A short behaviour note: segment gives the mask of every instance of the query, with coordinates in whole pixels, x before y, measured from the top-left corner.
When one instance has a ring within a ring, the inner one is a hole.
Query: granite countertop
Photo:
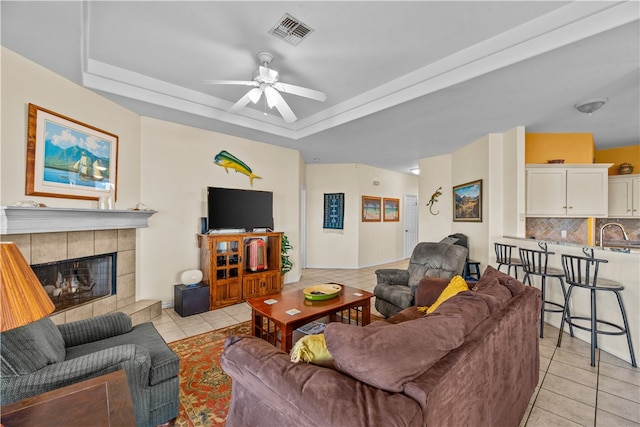
[[[503,236],[503,237],[512,239],[538,242],[543,243],[582,248],[588,250],[599,250],[623,253],[640,254],[640,241],[634,240],[605,240],[602,248],[598,245],[589,245],[584,243],[580,243],[564,241],[559,241],[544,239],[525,238],[513,236]]]

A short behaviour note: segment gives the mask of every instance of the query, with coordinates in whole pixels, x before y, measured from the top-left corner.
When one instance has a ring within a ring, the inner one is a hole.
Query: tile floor
[[[631,367],[629,363],[598,349],[596,367],[590,367],[589,343],[564,335],[561,348],[556,347],[558,329],[547,324],[545,328],[545,338],[540,341],[541,368],[539,385],[531,399],[529,407],[521,423],[521,427],[582,426],[607,427],[640,426],[640,369]],[[169,342],[228,326],[240,322],[250,320],[250,309],[246,303],[236,305],[183,318],[172,309],[164,309],[162,315],[152,320],[161,335]],[[407,260],[394,263],[355,270],[337,269],[305,269],[299,282],[285,285],[285,289],[296,289],[319,283],[335,282],[374,292],[375,280],[374,271],[379,268],[406,268]],[[372,313],[377,314],[372,306]]]

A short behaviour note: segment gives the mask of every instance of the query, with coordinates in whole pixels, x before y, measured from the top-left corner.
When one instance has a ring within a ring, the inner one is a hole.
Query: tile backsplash
[[[588,222],[587,218],[548,218],[528,217],[526,224],[526,237],[542,240],[563,241],[572,243],[587,244],[588,240]],[[566,237],[562,237],[562,230],[566,230]]]
[[[528,217],[526,224],[526,237],[542,240],[563,241],[571,243],[588,244],[588,222],[587,218],[546,218]],[[597,218],[595,222],[594,238],[595,240],[594,245],[599,245],[599,231],[601,226],[609,222],[619,222],[624,228],[632,241],[640,241],[640,218]],[[608,227],[604,233],[604,240],[622,240],[623,238],[620,229],[616,227]],[[566,237],[562,237],[562,230],[566,230]]]

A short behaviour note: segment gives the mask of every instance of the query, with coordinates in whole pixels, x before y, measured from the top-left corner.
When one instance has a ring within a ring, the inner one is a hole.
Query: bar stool
[[[472,260],[467,260],[464,267],[463,273],[463,277],[467,280],[472,280],[477,281],[481,278],[480,267],[480,262]]]
[[[618,282],[598,277],[599,264],[609,261],[592,257],[574,256],[562,254],[562,264],[565,275],[565,280],[569,286],[567,293],[565,307],[560,327],[560,331],[557,346],[561,346],[562,335],[565,321],[573,326],[591,333],[591,366],[595,366],[595,348],[597,348],[597,334],[612,335],[626,335],[632,366],[637,367],[626,314],[620,293],[625,287]],[[616,296],[622,317],[624,326],[597,318],[596,303],[596,295],[597,291],[612,291]],[[591,303],[590,312],[590,317],[570,315],[568,308],[571,295],[575,287],[589,290]],[[606,325],[616,330],[606,331],[598,328],[598,324]],[[589,326],[582,326],[574,321],[589,321]]]
[[[507,274],[511,274],[511,269],[513,266],[515,273],[515,277],[517,280],[517,271],[518,267],[522,269],[522,264],[520,260],[512,257],[512,250],[517,247],[515,245],[511,245],[499,243],[494,243],[494,245],[496,256],[496,261],[498,265],[497,269],[500,270],[501,266],[506,264],[507,268]]]
[[[552,267],[548,267],[548,263],[549,255],[553,255],[556,253],[547,251],[547,245],[538,243],[541,250],[519,248],[519,253],[524,274],[523,283],[532,286],[531,275],[538,276],[541,278],[541,295],[542,301],[540,321],[540,337],[543,338],[544,330],[544,313],[548,312],[563,313],[566,306],[566,290],[563,278],[565,275],[563,271]],[[546,278],[554,278],[559,280],[564,301],[562,305],[552,301],[546,300]],[[571,336],[573,336],[573,327],[571,323],[569,325]],[[566,312],[569,313],[568,307]]]

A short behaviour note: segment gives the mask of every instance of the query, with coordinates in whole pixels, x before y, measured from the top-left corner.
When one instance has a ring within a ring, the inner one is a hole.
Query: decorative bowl
[[[618,173],[621,174],[629,174],[633,173],[633,169],[634,169],[633,165],[629,163],[623,163],[619,165],[618,169]]]
[[[342,285],[332,284],[318,284],[320,285],[315,285],[302,289],[306,299],[313,300],[327,300],[335,297],[339,294],[342,289]]]

